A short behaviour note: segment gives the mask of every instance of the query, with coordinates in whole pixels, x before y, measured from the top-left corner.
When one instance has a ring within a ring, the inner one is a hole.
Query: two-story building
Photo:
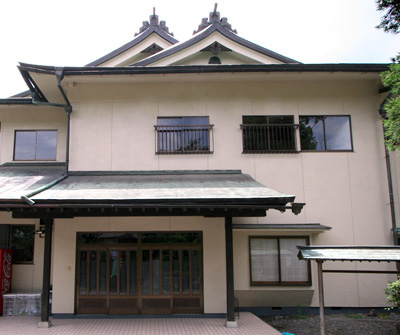
[[[154,13],[131,42],[83,67],[58,67],[20,64],[19,69],[30,91],[0,101],[1,136],[0,141],[0,246],[14,249],[13,292],[42,292],[47,302],[50,283],[52,287],[52,313],[57,317],[83,314],[228,314],[228,321],[234,323],[234,296],[242,308],[318,307],[318,295],[314,265],[297,259],[297,245],[393,245],[394,240],[385,151],[379,107],[383,100],[379,75],[388,64],[304,64],[252,43],[238,35],[227,20],[215,11],[202,21],[191,39],[179,43]],[[386,307],[384,288],[395,275],[347,274],[325,274],[327,307]],[[343,263],[343,269],[369,269],[369,264]],[[394,189],[398,193],[399,173],[392,161]],[[380,269],[394,270],[392,265],[381,264]],[[49,320],[46,309],[42,321]]]

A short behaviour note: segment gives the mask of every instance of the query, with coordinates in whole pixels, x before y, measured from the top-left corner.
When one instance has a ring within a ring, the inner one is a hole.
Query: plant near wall
[[[387,308],[388,310],[392,309],[396,309],[395,308],[400,310],[400,280],[399,278],[396,282],[388,283],[387,289],[386,287],[385,292],[387,296],[387,302],[392,305],[391,307]]]
[[[387,308],[389,310],[396,309],[400,310],[400,280],[399,278],[396,282],[388,283],[387,289],[386,287],[385,292],[387,296],[387,302],[392,305],[391,307]],[[400,324],[396,323],[396,328],[397,334],[400,334]]]

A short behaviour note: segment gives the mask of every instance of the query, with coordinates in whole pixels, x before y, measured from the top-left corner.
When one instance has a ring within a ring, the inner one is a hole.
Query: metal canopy
[[[299,259],[308,260],[325,261],[329,260],[334,261],[376,261],[380,262],[381,261],[400,261],[400,247],[390,246],[298,246],[299,251],[298,256]]]
[[[315,260],[317,264],[318,274],[319,307],[320,311],[320,323],[321,335],[325,335],[325,309],[324,295],[323,274],[324,272],[337,273],[349,273],[390,274],[388,273],[398,274],[398,271],[349,270],[323,270],[322,266],[324,261],[357,261],[380,262],[384,261],[391,262],[396,262],[400,261],[400,247],[394,246],[296,246],[299,250],[298,254],[298,258],[302,260]]]
[[[327,226],[316,223],[292,223],[288,224],[282,223],[275,224],[233,224],[233,229],[238,230],[276,230],[280,231],[283,230],[292,231],[294,230],[298,231],[311,232],[322,233],[328,231],[332,229],[332,227]]]

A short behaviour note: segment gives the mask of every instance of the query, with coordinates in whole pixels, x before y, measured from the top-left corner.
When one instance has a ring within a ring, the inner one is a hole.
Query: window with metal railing
[[[213,140],[212,133],[213,125],[209,124],[209,116],[203,117],[158,117],[156,127],[155,125],[156,135],[156,154],[208,154],[213,153]]]
[[[294,117],[289,115],[290,116],[243,116],[243,123],[241,126],[243,138],[243,153],[294,153],[298,152],[296,148],[296,130],[299,125],[294,123]]]

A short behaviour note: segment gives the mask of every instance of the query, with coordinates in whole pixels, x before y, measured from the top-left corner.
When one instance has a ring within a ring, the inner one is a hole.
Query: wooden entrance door
[[[202,259],[201,246],[181,245],[139,245],[133,247],[120,245],[106,246],[102,245],[78,246],[77,251],[77,284],[76,313],[81,314],[178,314],[185,313],[196,314],[203,312],[202,267]]]

